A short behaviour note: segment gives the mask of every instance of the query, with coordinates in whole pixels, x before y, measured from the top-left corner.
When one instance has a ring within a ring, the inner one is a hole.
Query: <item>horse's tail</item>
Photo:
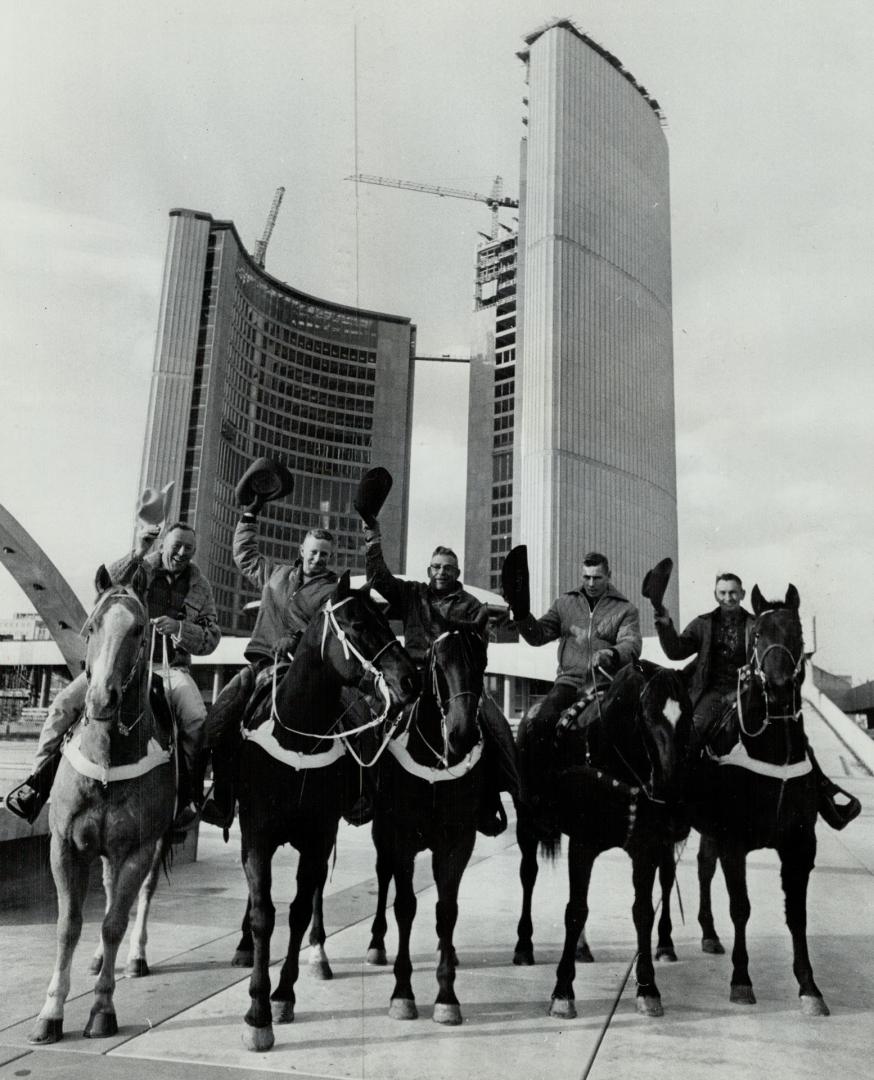
[[[542,857],[549,863],[554,863],[557,859],[561,852],[561,832],[556,829],[555,832],[540,838],[539,850]]]

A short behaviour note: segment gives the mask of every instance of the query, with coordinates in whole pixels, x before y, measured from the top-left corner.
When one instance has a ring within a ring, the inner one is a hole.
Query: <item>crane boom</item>
[[[276,189],[274,197],[261,238],[256,242],[253,257],[258,266],[264,268],[266,251],[276,220],[281,202],[285,192],[285,188],[281,186]]]
[[[356,174],[345,178],[353,181],[433,194],[443,197],[460,198],[485,203],[492,210],[492,240],[498,236],[498,207],[519,208],[519,200],[504,196],[502,188],[503,182],[500,176],[496,177],[489,195],[471,191],[365,174]]]

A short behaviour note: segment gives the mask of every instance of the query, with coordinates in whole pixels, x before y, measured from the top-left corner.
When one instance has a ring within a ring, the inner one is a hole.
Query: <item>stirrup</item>
[[[47,799],[26,780],[8,792],[3,802],[5,808],[11,813],[32,825],[36,822]]]
[[[830,827],[839,831],[843,829],[861,813],[861,804],[859,800],[838,786],[834,784],[829,791],[820,790],[817,802],[818,812]],[[846,797],[849,801],[841,806],[836,801],[837,794]]]

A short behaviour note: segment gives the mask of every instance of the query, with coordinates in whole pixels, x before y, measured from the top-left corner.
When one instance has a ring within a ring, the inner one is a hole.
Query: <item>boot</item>
[[[33,825],[50,795],[54,780],[60,764],[61,754],[60,751],[54,753],[41,765],[20,785],[12,790],[5,798],[5,805],[7,810]]]
[[[506,830],[508,822],[507,816],[502,803],[499,790],[493,786],[489,785],[483,790],[479,810],[477,824],[477,831],[487,836],[498,836]]]
[[[237,740],[232,741],[226,738],[222,745],[215,746],[212,752],[213,788],[210,795],[206,798],[202,809],[201,818],[204,823],[216,826],[227,832],[233,823],[235,810],[235,776]]]

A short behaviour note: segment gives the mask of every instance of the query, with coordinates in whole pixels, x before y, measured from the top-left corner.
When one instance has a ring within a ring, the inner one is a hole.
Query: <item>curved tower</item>
[[[513,542],[528,544],[533,611],[540,615],[558,594],[579,585],[583,554],[598,549],[610,558],[617,587],[636,603],[644,571],[665,555],[677,559],[677,539],[668,149],[658,104],[613,57],[563,19],[527,39],[528,135],[523,151],[519,255],[520,264],[519,353],[516,373]],[[677,612],[676,571],[667,602]],[[648,603],[642,606],[645,632],[653,632]]]

